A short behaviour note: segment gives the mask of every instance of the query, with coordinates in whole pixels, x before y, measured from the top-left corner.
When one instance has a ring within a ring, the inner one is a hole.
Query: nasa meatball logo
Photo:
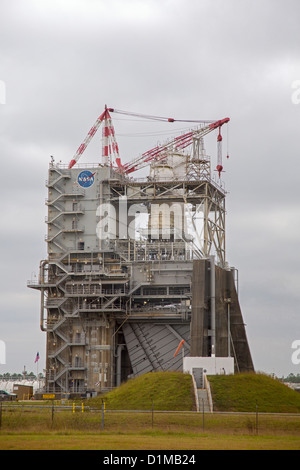
[[[79,185],[85,188],[87,188],[91,186],[94,182],[94,174],[96,173],[91,173],[90,171],[86,170],[87,171],[82,171],[78,176],[78,181]]]

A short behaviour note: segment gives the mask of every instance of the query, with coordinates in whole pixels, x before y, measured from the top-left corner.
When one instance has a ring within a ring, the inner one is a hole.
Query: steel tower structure
[[[48,246],[48,257],[40,263],[38,282],[29,281],[29,287],[41,290],[41,328],[47,334],[46,371],[46,391],[58,394],[96,393],[117,386],[129,377],[156,370],[182,370],[182,354],[174,354],[179,344],[184,344],[184,354],[209,356],[216,349],[221,356],[234,355],[236,370],[254,370],[235,288],[234,271],[227,266],[225,244],[225,191],[221,184],[213,179],[210,159],[205,153],[203,137],[210,132],[218,130],[218,156],[217,173],[222,173],[221,136],[220,128],[230,119],[208,122],[197,122],[197,128],[122,165],[110,114],[117,111],[106,108],[91,129],[69,164],[50,163],[47,183],[48,193],[46,204],[48,208],[46,241]],[[98,165],[79,164],[78,160],[103,122],[103,161]],[[208,279],[212,259],[216,269],[217,309],[211,314],[212,299]],[[128,175],[145,166],[149,166],[149,175],[141,180]]]

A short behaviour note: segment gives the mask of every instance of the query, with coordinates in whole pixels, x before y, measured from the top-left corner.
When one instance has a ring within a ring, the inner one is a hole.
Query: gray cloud
[[[299,128],[300,106],[292,103],[292,82],[300,78],[299,39],[298,21],[300,9],[298,0],[277,1],[209,0],[150,0],[70,1],[2,0],[0,10],[0,79],[6,84],[6,105],[0,105],[0,153],[2,161],[1,191],[2,213],[0,224],[2,274],[0,292],[0,338],[7,342],[7,368],[13,371],[32,366],[37,349],[43,358],[44,335],[39,332],[39,294],[26,288],[26,282],[45,255],[44,236],[46,229],[44,225],[47,169],[51,155],[67,163],[106,104],[119,109],[186,119],[217,119],[229,116],[231,120],[228,131],[224,130],[224,154],[229,150],[230,159],[226,160],[224,178],[227,190],[227,249],[229,262],[240,270],[240,298],[256,368],[281,375],[298,370],[291,362],[291,342],[299,337],[299,262],[298,245],[300,225],[298,188],[299,168]],[[122,158],[126,161],[155,146],[163,131],[171,132],[170,126],[124,120],[118,115],[113,115]],[[86,163],[101,159],[101,130],[83,157]],[[216,161],[216,135],[207,138],[207,150]],[[151,132],[158,136],[140,135]]]

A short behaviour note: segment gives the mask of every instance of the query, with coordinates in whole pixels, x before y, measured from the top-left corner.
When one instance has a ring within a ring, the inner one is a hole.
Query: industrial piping
[[[216,356],[216,333],[215,312],[215,258],[214,256],[210,256],[210,284],[211,290],[210,294],[211,300],[211,355],[212,357]]]

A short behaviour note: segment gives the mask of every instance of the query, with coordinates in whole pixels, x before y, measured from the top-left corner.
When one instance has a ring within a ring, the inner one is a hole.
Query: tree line
[[[17,373],[13,373],[5,372],[7,373],[0,374],[0,380],[30,380],[32,381],[37,380],[45,378],[44,377],[42,373],[40,373],[37,375],[32,372],[28,373],[28,372]]]
[[[295,375],[292,373],[290,373],[287,377],[283,378],[284,383],[285,382],[296,383],[300,383],[300,374]]]

